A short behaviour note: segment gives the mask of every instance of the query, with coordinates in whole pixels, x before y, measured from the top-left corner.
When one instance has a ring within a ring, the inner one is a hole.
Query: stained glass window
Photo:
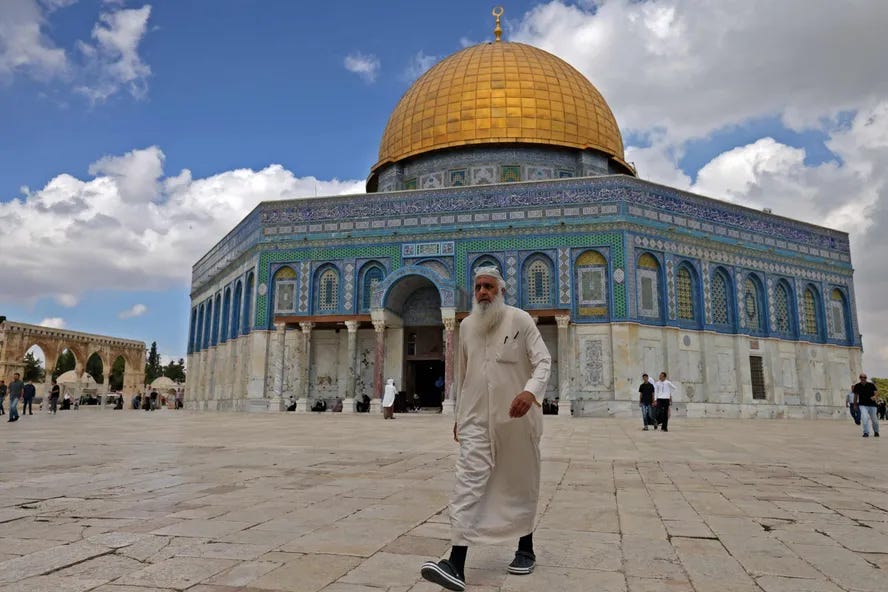
[[[295,312],[296,274],[292,268],[288,267],[282,267],[275,275],[275,312],[282,313],[291,312]]]
[[[729,307],[729,301],[728,297],[729,293],[727,281],[723,273],[718,270],[712,277],[710,289],[711,310],[713,323],[717,324],[726,325],[730,324]]]
[[[846,330],[845,307],[845,301],[844,296],[841,291],[837,289],[833,289],[830,298],[830,313],[832,317],[832,330],[831,337],[834,339],[843,340],[847,338]]]
[[[576,267],[578,313],[583,316],[604,317],[608,314],[607,276],[606,259],[596,251],[587,251],[578,257],[576,261]]]
[[[694,299],[694,291],[693,280],[690,272],[687,267],[681,266],[677,274],[677,287],[678,317],[682,320],[695,320]]]
[[[786,333],[790,333],[790,312],[791,310],[789,296],[789,292],[782,282],[776,286],[774,294],[774,327],[777,332]]]
[[[384,276],[384,271],[380,266],[374,265],[365,271],[362,283],[362,292],[361,305],[363,312],[371,309],[373,293],[378,283],[381,282]]]
[[[637,277],[638,307],[640,316],[657,318],[660,316],[659,307],[659,262],[650,254],[646,253],[639,257],[637,268]]]
[[[321,274],[319,279],[318,294],[318,309],[325,312],[334,311],[338,309],[338,286],[339,280],[337,272],[333,269],[328,269]]]
[[[819,334],[818,321],[816,311],[816,297],[812,288],[808,287],[805,291],[803,296],[804,324],[804,331],[806,335],[815,336]]]
[[[543,259],[537,258],[526,268],[525,277],[526,300],[528,305],[544,305],[551,304],[551,268]]]
[[[744,300],[743,307],[746,318],[746,326],[751,329],[758,330],[762,330],[762,322],[763,316],[760,309],[761,305],[758,287],[756,283],[751,277],[747,277],[744,283]]]

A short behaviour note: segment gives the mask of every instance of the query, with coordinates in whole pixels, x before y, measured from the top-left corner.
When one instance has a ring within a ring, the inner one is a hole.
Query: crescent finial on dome
[[[503,6],[496,6],[492,11],[492,15],[495,16],[496,20],[494,32],[495,38],[495,42],[500,42],[502,35],[502,29],[500,23],[500,19],[504,12]]]

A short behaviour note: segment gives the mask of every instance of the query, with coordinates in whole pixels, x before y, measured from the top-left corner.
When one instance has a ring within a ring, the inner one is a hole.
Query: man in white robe
[[[394,378],[389,378],[385,386],[382,403],[384,419],[394,419],[393,407],[397,393],[397,389],[394,385]]]
[[[465,589],[465,560],[469,544],[493,544],[518,539],[518,550],[507,571],[514,574],[530,574],[535,564],[532,539],[540,487],[540,441],[543,427],[541,405],[550,373],[551,357],[533,319],[524,311],[504,304],[505,282],[496,267],[482,267],[475,271],[473,311],[460,325],[460,355],[463,379],[456,406],[454,438],[461,445],[456,468],[456,484],[450,506],[452,548],[450,558],[423,564],[421,572],[425,579],[457,592]]]

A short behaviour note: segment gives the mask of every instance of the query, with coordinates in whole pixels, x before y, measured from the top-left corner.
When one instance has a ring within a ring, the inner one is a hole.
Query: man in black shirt
[[[643,382],[639,388],[640,398],[639,403],[642,413],[644,427],[643,430],[648,432],[648,426],[653,425],[656,431],[657,425],[653,415],[653,409],[654,385],[649,382],[648,374],[644,373],[642,376]]]
[[[868,382],[866,374],[861,373],[859,377],[861,381],[853,386],[854,400],[860,411],[861,419],[861,425],[863,429],[863,437],[869,437],[868,424],[872,424],[874,437],[879,437],[879,425],[877,415],[877,403],[875,399],[878,394],[876,387],[873,383]]]

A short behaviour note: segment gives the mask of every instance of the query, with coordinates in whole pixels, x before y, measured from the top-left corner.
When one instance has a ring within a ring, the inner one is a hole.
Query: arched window
[[[242,334],[248,334],[252,327],[252,304],[254,296],[254,272],[248,272],[246,286],[244,294],[244,310],[242,320]]]
[[[781,280],[774,289],[774,299],[773,322],[774,330],[779,333],[790,334],[792,331],[793,308],[791,304],[790,296],[791,292],[785,281]]]
[[[819,336],[819,325],[817,311],[817,296],[813,287],[809,286],[805,289],[803,296],[803,331],[805,335],[813,337]]]
[[[848,334],[846,323],[846,302],[843,292],[835,287],[830,293],[829,312],[832,324],[830,338],[837,340],[847,340]]]
[[[360,311],[365,312],[370,310],[372,306],[373,293],[376,287],[383,279],[385,275],[385,271],[381,265],[377,263],[370,263],[365,266],[361,280],[361,284]]]
[[[191,309],[190,324],[187,353],[193,353],[195,349],[195,343],[197,320],[197,307]]]
[[[235,288],[232,310],[232,317],[230,325],[230,338],[235,339],[238,337],[240,329],[241,310],[243,286],[241,281],[237,280]]]
[[[203,344],[203,348],[208,348],[210,345],[211,334],[212,308],[213,310],[212,298],[207,300],[205,312],[204,327]]]
[[[229,336],[229,323],[231,308],[231,288],[225,288],[221,321],[222,324],[221,329],[220,342],[225,342]]]
[[[275,302],[274,309],[276,313],[290,313],[295,312],[296,279],[298,274],[288,265],[279,269],[274,276]]]
[[[205,312],[204,303],[198,306],[197,323],[197,327],[194,339],[194,352],[200,351],[203,347],[203,340],[204,322]]]
[[[542,256],[535,256],[526,260],[523,277],[525,305],[529,307],[553,307],[552,268],[548,259]]]
[[[211,345],[214,346],[218,344],[219,332],[221,301],[221,294],[217,294],[215,300],[213,311],[213,319],[211,341]]]
[[[660,266],[658,261],[652,254],[644,253],[638,258],[636,275],[637,301],[638,313],[640,317],[659,319],[661,317],[660,310]]]
[[[689,266],[684,264],[679,267],[676,277],[677,307],[678,319],[682,321],[694,321],[697,317],[696,294],[696,284],[695,279]]]
[[[757,279],[753,275],[748,275],[744,282],[743,306],[742,311],[747,329],[754,331],[763,331],[765,315],[762,306],[763,302],[761,286]]]
[[[328,267],[319,273],[316,296],[316,307],[318,312],[334,312],[338,310],[339,300],[339,275],[336,269]]]
[[[603,255],[596,251],[586,251],[576,259],[576,282],[577,310],[579,315],[583,316],[604,318],[608,316],[607,266],[607,262]]]
[[[732,324],[732,320],[731,291],[730,282],[726,273],[723,269],[719,268],[712,274],[710,289],[710,300],[712,319],[713,324],[727,326]]]

